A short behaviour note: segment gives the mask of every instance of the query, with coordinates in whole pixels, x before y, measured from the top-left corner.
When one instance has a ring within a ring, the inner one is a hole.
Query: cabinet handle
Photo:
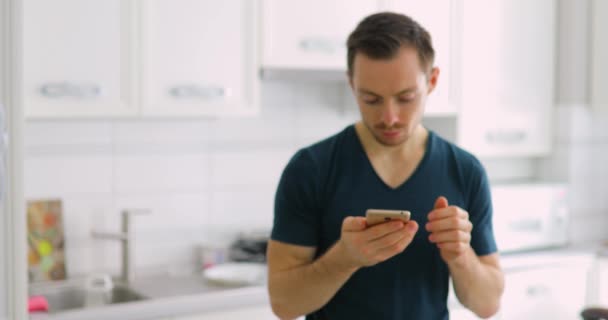
[[[506,130],[501,131],[495,130],[497,131],[491,131],[486,133],[485,137],[487,142],[495,144],[514,144],[519,143],[525,140],[527,135],[525,131],[520,130],[504,131]]]
[[[300,40],[299,45],[300,49],[304,51],[311,52],[315,52],[327,54],[333,54],[343,47],[342,41],[341,42],[326,38],[313,37],[309,38],[305,38]]]
[[[66,82],[62,82],[58,83],[49,83],[41,86],[40,91],[43,96],[50,98],[66,98],[68,97],[82,99],[90,99],[99,97],[101,94],[101,90],[100,86],[93,84],[83,84],[79,85]]]
[[[529,296],[533,297],[537,296],[544,295],[548,294],[550,291],[551,290],[547,287],[543,285],[535,285],[533,286],[529,286],[526,291],[526,294]]]
[[[169,91],[170,95],[176,98],[181,99],[187,98],[206,99],[211,99],[228,98],[231,94],[231,90],[228,88],[216,86],[208,86],[186,85],[172,87]]]

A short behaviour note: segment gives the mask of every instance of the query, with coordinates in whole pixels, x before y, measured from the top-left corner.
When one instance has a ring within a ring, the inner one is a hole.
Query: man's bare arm
[[[453,263],[448,265],[453,281],[456,294],[460,302],[466,307],[482,318],[487,318],[493,315],[498,311],[500,304],[500,299],[504,289],[504,276],[500,268],[499,263],[498,254],[492,254],[478,257],[470,247],[466,253],[467,259],[461,259],[462,263]]]
[[[269,281],[268,287],[273,312],[282,319],[292,319],[302,315],[309,314],[323,307],[329,301],[359,267],[375,265],[403,251],[411,242],[418,229],[417,222],[411,221],[406,224],[400,221],[384,223],[370,227],[366,226],[365,218],[359,217],[346,217],[342,224],[341,237],[328,251],[315,261],[316,248],[293,245],[271,240],[268,247]]]
[[[269,265],[269,291],[272,308],[276,315],[283,319],[292,319],[319,309],[328,302],[357,269],[340,263],[340,247],[335,245],[321,257],[313,262],[315,248],[293,245],[271,240],[268,247]]]

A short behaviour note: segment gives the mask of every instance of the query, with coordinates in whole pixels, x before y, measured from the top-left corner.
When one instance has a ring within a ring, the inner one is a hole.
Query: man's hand
[[[337,244],[341,248],[344,255],[344,262],[350,267],[358,268],[365,266],[371,266],[388,259],[403,251],[412,241],[418,229],[418,224],[412,220],[406,223],[399,221],[392,221],[368,227],[365,218],[361,217],[348,217],[343,220],[341,233],[341,237]]]
[[[429,239],[432,243],[435,243],[440,250],[441,257],[447,263],[458,262],[466,257],[467,252],[470,250],[471,231],[473,226],[466,211],[456,206],[448,206],[448,202],[445,197],[441,196],[436,199],[433,211],[428,214],[429,221],[426,225],[426,230],[430,232]]]

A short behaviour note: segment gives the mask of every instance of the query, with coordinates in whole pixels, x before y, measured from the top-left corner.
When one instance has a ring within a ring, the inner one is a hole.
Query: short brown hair
[[[420,24],[408,16],[401,14],[390,12],[380,12],[368,16],[361,21],[349,36],[347,42],[347,65],[348,75],[352,77],[353,73],[353,67],[355,55],[360,52],[373,59],[390,59],[397,53],[400,48],[404,46],[416,49],[421,65],[424,70],[430,71],[433,65],[435,53],[432,44],[431,36],[427,30],[423,28]]]

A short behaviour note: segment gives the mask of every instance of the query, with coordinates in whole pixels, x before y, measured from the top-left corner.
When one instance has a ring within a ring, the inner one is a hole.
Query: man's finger
[[[457,229],[465,231],[469,231],[472,229],[470,221],[461,217],[456,216],[452,216],[440,219],[433,220],[429,222],[425,225],[426,230],[430,232],[453,230]]]
[[[345,231],[361,231],[365,229],[366,227],[366,221],[364,217],[360,217],[348,216],[343,221],[342,226],[342,230]]]
[[[410,245],[419,227],[415,221],[411,220],[406,224],[406,234],[398,242],[393,244],[396,248],[389,246],[379,249],[378,254],[378,258],[383,261],[401,252]]]
[[[434,209],[448,208],[448,202],[447,198],[443,196],[439,196],[436,200],[434,207]]]

